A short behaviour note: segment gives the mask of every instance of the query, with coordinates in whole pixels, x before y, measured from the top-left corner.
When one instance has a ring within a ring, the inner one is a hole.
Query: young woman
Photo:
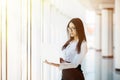
[[[53,63],[46,60],[45,59],[45,63],[49,64],[50,65],[55,66],[62,70],[62,79],[60,80],[85,80],[84,76],[81,69],[81,65],[82,61],[84,58],[87,52],[87,43],[85,34],[84,27],[82,21],[78,18],[74,18],[68,23],[67,30],[69,38],[63,46],[62,48],[64,57],[62,58],[60,58],[60,64]]]

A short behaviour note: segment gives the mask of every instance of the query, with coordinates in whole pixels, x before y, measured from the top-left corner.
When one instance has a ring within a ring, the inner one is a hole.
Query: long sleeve
[[[67,62],[61,63],[60,64],[59,70],[60,68],[60,70],[64,69],[75,68],[80,64],[82,63],[82,61],[84,58],[87,52],[87,44],[84,40],[84,42],[82,42],[81,47],[81,51],[78,55],[76,52],[75,56],[71,62],[72,63],[65,63]]]

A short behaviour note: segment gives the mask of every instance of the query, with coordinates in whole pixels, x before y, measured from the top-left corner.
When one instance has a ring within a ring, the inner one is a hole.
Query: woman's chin
[[[72,37],[74,37],[74,35],[69,35]]]

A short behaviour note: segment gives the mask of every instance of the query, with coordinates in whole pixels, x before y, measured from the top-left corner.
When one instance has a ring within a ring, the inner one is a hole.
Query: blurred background
[[[65,42],[67,40],[67,36],[66,29],[68,23],[72,18],[76,17],[80,18],[83,22],[87,39],[88,48],[88,52],[82,64],[82,69],[85,76],[85,80],[120,80],[120,37],[118,37],[120,34],[120,0],[0,0],[0,80],[61,80],[61,71],[57,68],[48,65],[42,62],[46,59],[46,58],[57,63],[59,63],[58,59],[60,55],[62,46]]]

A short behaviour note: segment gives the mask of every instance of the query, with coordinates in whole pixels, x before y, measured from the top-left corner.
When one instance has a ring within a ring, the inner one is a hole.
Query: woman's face
[[[69,23],[68,32],[70,36],[71,37],[76,37],[77,35],[76,29],[75,25],[71,22]]]

